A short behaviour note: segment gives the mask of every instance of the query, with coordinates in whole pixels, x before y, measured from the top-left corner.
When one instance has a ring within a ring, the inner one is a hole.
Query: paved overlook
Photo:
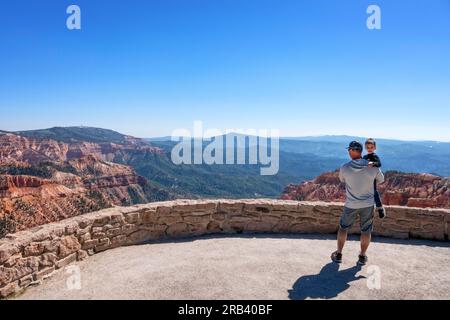
[[[369,249],[370,264],[359,270],[355,265],[359,243],[351,240],[346,247],[343,265],[330,264],[330,254],[335,248],[335,235],[343,203],[305,202],[259,199],[255,200],[180,200],[125,207],[116,207],[75,217],[12,234],[0,241],[0,297],[26,299],[119,299],[177,299],[229,299],[309,298],[406,299],[429,298],[450,299],[450,244],[449,240],[450,210],[387,206],[388,217],[381,221],[376,218],[374,235],[379,236]],[[356,235],[358,228],[356,224],[349,232]]]
[[[366,267],[359,268],[355,265],[359,244],[356,237],[347,243],[343,264],[339,265],[330,262],[329,255],[335,248],[335,237],[323,235],[294,236],[290,235],[250,235],[246,236],[203,237],[199,239],[124,247],[104,252],[76,264],[80,269],[81,288],[69,290],[66,284],[72,273],[62,270],[42,285],[30,288],[18,299],[450,299],[450,245],[429,241],[376,239],[369,251],[370,262]],[[375,277],[379,275],[379,286]]]

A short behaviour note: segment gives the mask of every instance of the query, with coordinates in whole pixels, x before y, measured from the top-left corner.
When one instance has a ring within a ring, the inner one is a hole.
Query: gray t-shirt
[[[345,206],[349,208],[356,209],[369,207],[374,205],[374,181],[376,180],[378,184],[384,182],[384,176],[379,168],[372,167],[368,167],[368,161],[363,159],[356,160],[353,160],[345,164],[340,168],[339,177],[341,181],[345,183],[346,187],[346,199]]]

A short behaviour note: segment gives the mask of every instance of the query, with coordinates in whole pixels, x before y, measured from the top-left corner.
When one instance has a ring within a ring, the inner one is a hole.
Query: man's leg
[[[371,233],[362,233],[360,237],[361,252],[360,253],[361,256],[365,256],[366,254],[366,252],[370,244],[371,240]]]
[[[373,229],[373,206],[369,207],[360,209],[359,210],[361,233],[360,240],[361,251],[358,258],[358,264],[363,265],[367,263],[367,258],[366,253],[371,241],[371,233]]]
[[[347,231],[342,229],[343,228],[339,227],[337,238],[337,251],[341,254],[344,247],[345,243],[347,239]]]
[[[348,230],[350,229],[354,222],[356,218],[357,213],[358,209],[351,209],[344,206],[343,214],[342,215],[339,222],[339,227],[337,237],[337,252],[342,253],[343,248],[345,244],[347,237]]]
[[[342,261],[342,251],[346,241],[347,237],[347,231],[339,227],[337,237],[337,250],[332,253],[331,256],[331,260],[336,263],[341,263]]]
[[[334,262],[340,263],[342,260],[342,251],[346,241],[347,237],[347,231],[353,224],[355,220],[357,210],[344,207],[343,213],[340,219],[338,232],[337,237],[337,251],[332,253],[331,258]]]

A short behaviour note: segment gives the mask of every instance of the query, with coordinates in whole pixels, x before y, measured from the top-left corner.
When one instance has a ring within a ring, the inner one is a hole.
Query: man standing
[[[342,251],[347,238],[347,233],[353,224],[358,215],[360,219],[360,225],[361,235],[360,239],[361,249],[358,259],[358,264],[363,265],[367,263],[368,259],[366,253],[371,240],[371,233],[373,229],[374,195],[374,179],[379,184],[384,182],[384,176],[379,168],[368,166],[368,161],[363,159],[361,155],[363,150],[362,144],[356,141],[352,141],[349,145],[348,150],[349,155],[352,160],[344,165],[340,168],[339,177],[341,181],[345,183],[346,191],[346,200],[343,213],[339,223],[339,229],[337,239],[337,251],[332,253],[331,258],[335,263],[342,263]]]

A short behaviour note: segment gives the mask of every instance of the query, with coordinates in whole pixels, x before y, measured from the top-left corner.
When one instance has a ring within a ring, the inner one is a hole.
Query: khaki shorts
[[[356,209],[345,207],[339,223],[341,229],[346,230],[350,229],[354,223],[358,214],[360,219],[360,227],[361,233],[371,233],[373,229],[374,206],[369,207]]]

